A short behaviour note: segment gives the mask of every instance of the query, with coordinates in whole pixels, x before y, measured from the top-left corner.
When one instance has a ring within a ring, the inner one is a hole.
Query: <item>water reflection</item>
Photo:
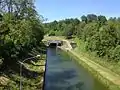
[[[81,87],[85,84],[82,82],[80,82],[74,85],[70,85],[66,90],[82,90]]]
[[[70,81],[76,77],[76,72],[73,70],[65,70],[61,71],[63,70],[57,70],[59,71],[53,70],[55,71],[51,71],[51,73],[47,73],[46,81],[46,85],[47,85],[45,90],[77,90],[73,88],[78,88],[80,90],[80,86],[84,84],[81,82],[76,83],[78,84],[71,84]]]
[[[81,67],[71,60],[70,60],[71,58],[65,53],[58,49],[59,50],[53,49],[55,48],[50,48],[49,50],[48,48],[47,57],[47,63],[45,79],[45,83],[44,90],[109,90],[107,89],[98,82],[94,80],[94,79],[85,69]]]

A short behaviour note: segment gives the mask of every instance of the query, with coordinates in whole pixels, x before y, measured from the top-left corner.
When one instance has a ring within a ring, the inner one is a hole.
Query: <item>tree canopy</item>
[[[40,17],[35,9],[34,2],[34,0],[0,0],[0,57],[3,61],[4,65],[5,63],[10,64],[8,63],[13,61],[11,60],[17,60],[25,56],[27,52],[31,50],[34,47],[38,46],[43,38],[44,33],[44,29],[42,23],[42,19],[41,21]]]
[[[94,14],[89,14],[85,16],[84,14],[81,18],[82,19],[76,19],[78,18],[72,19],[74,18],[68,19],[57,21],[52,22],[48,23],[45,23],[45,27],[46,27],[48,31],[47,33],[53,35],[63,35],[67,37],[71,36],[75,36],[82,40],[86,43],[86,50],[90,51],[91,52],[95,52],[98,56],[103,57],[107,57],[105,58],[111,59],[115,61],[116,61],[120,60],[119,50],[120,38],[120,18],[112,17],[107,20],[105,16],[101,15],[98,16]]]

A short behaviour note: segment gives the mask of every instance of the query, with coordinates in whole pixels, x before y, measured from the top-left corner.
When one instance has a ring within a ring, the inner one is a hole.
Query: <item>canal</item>
[[[76,63],[74,59],[67,54],[68,53],[61,51],[63,50],[52,48],[48,48],[47,53],[47,59],[45,79],[44,90],[109,90],[106,87],[97,80],[85,69],[77,63]]]

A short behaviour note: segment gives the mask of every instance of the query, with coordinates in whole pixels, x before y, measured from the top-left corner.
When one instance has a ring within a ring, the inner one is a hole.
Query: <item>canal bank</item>
[[[69,49],[70,44],[69,41],[65,40],[68,45],[64,45],[61,47],[60,48],[68,53],[75,58],[76,62],[77,62],[85,68],[89,70],[94,76],[96,78],[105,85],[111,90],[120,90],[120,79],[119,75],[116,74],[112,72],[108,69],[105,68],[91,60],[90,59],[83,56],[79,54],[73,50],[72,51],[71,46]]]

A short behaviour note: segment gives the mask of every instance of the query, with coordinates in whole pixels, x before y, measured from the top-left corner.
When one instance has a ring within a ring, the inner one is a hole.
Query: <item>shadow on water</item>
[[[81,87],[84,83],[80,81],[79,81],[72,83],[71,84],[71,80],[74,80],[75,77],[77,77],[76,71],[75,71],[73,67],[73,69],[68,67],[70,66],[68,65],[67,67],[64,65],[68,64],[72,64],[67,61],[64,59],[69,59],[68,57],[63,59],[63,57],[61,57],[61,53],[59,52],[58,52],[57,48],[49,48],[47,56],[47,65],[46,69],[45,82],[44,90],[81,90]]]
[[[69,81],[69,80],[74,78],[75,77],[76,77],[75,71],[73,70],[63,70],[63,71],[55,73],[54,73],[47,75],[46,80],[46,85],[47,85],[45,89],[46,90],[82,90],[80,89],[81,87],[84,83],[83,82],[79,82],[75,84],[71,84]]]
[[[47,58],[46,71],[45,75],[44,90],[108,90],[107,88],[98,81],[86,70],[81,66],[75,62],[73,61],[75,60],[69,60],[74,58],[71,57],[66,53],[56,48],[48,48],[47,54]]]

